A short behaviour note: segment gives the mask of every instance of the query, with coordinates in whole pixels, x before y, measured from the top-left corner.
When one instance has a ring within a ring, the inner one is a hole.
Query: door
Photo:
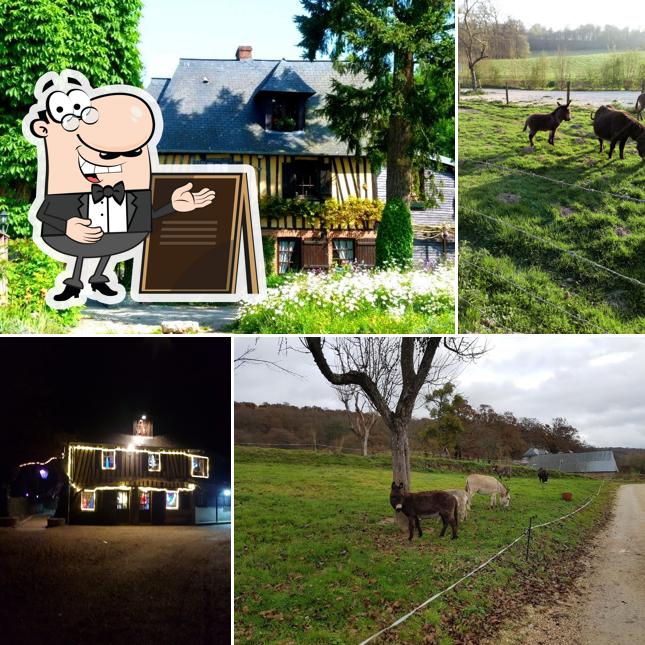
[[[166,497],[164,491],[151,491],[151,524],[163,524],[165,520],[165,511]]]

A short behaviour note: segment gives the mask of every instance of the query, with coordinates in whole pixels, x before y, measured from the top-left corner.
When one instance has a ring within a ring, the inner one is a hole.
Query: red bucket
[[[562,494],[562,498],[566,501],[570,502],[573,498],[573,494],[570,492],[563,492]]]

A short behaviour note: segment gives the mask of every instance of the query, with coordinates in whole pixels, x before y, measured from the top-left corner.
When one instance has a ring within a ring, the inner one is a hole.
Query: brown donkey
[[[568,121],[572,120],[569,108],[571,101],[569,100],[566,105],[562,105],[557,101],[557,108],[552,112],[548,114],[532,114],[526,119],[523,131],[529,130],[529,140],[532,147],[534,146],[533,138],[538,131],[551,131],[547,142],[554,146],[554,139],[556,130],[564,120]]]
[[[452,539],[457,539],[458,515],[458,506],[457,499],[451,494],[444,491],[434,491],[414,493],[405,493],[404,483],[397,484],[393,482],[391,488],[390,503],[397,512],[401,512],[408,518],[409,534],[409,540],[412,541],[415,524],[418,532],[418,537],[423,536],[419,518],[436,514],[440,515],[443,525],[440,537],[444,537],[448,524],[452,528]]]

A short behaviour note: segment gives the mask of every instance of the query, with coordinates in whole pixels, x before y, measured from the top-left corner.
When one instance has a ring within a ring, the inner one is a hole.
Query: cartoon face
[[[75,88],[68,91],[54,90],[46,97],[46,111],[40,111],[30,126],[32,134],[45,140],[47,167],[47,180],[46,193],[51,194],[90,192],[92,184],[114,185],[122,180],[126,190],[144,190],[150,187],[150,157],[147,145],[153,135],[155,124],[151,109],[145,101],[133,94],[115,93],[90,97],[83,88]]]

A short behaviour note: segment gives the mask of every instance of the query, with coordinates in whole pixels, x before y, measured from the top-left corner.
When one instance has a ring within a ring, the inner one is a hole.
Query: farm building
[[[69,443],[65,452],[66,470],[70,485],[69,512],[69,523],[100,524],[190,524],[196,522],[196,495],[209,478],[209,458],[200,451],[180,449],[160,437],[135,435],[115,435],[102,443]]]
[[[542,467],[548,470],[557,470],[562,472],[577,473],[613,473],[619,471],[618,470],[612,450],[604,450],[579,453],[563,453],[535,455],[528,458],[528,464],[537,468]]]
[[[533,447],[530,448],[522,455],[520,464],[527,464],[529,459],[536,456],[549,454],[547,450]]]
[[[234,59],[181,59],[172,78],[153,78],[148,89],[160,106],[164,121],[164,130],[158,149],[160,163],[220,164],[245,163],[255,168],[260,199],[273,198],[274,208],[261,208],[262,232],[274,249],[274,269],[278,273],[302,269],[325,269],[337,263],[356,262],[371,266],[375,261],[376,220],[369,216],[339,223],[278,207],[282,199],[299,198],[320,203],[330,198],[346,204],[350,198],[384,199],[385,175],[376,176],[367,157],[349,154],[346,144],[337,139],[319,112],[334,80],[357,85],[362,82],[359,77],[336,73],[330,61],[253,60],[251,47],[239,46]],[[438,250],[453,251],[454,211],[454,169],[444,163],[436,184],[443,196],[436,213],[421,211],[417,214],[418,242],[415,246],[415,256],[421,262],[434,258]]]

